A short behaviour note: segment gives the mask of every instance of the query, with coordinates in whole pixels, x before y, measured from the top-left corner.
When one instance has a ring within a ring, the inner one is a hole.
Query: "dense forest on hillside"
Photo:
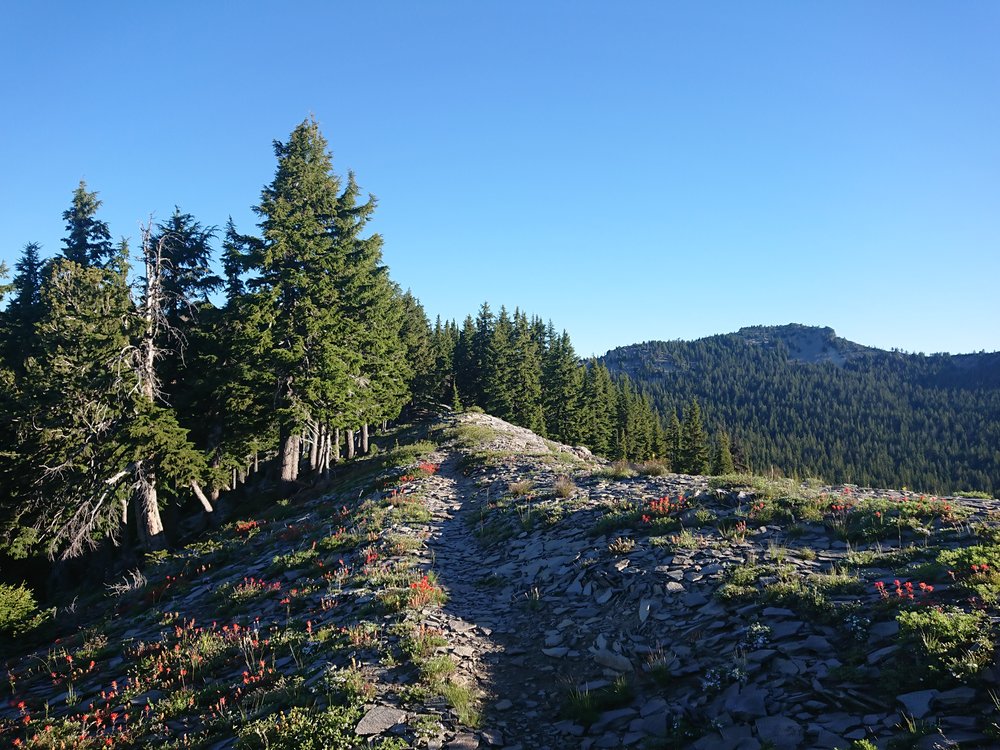
[[[242,234],[230,220],[221,232],[177,208],[165,222],[145,225],[138,249],[113,240],[97,194],[81,181],[64,216],[65,235],[59,252],[46,259],[36,243],[27,243],[1,295],[6,298],[0,321],[0,551],[9,558],[72,558],[101,545],[154,550],[167,545],[188,518],[215,514],[218,503],[250,479],[270,484],[279,496],[327,479],[334,464],[370,452],[370,431],[398,417],[409,404],[479,406],[555,439],[590,445],[597,453],[638,460],[664,452],[664,431],[649,402],[624,378],[613,379],[602,365],[579,363],[567,334],[522,313],[493,315],[485,303],[475,320],[430,324],[420,303],[388,276],[379,235],[365,233],[376,204],[373,196],[363,196],[353,173],[339,178],[316,122],[305,121],[274,147],[278,167],[254,209],[259,218],[256,234]],[[704,441],[698,423],[690,434]]]
[[[1000,354],[926,356],[866,348],[835,337],[832,330],[792,326],[775,329],[749,329],[690,342],[649,342],[612,350],[601,360],[614,372],[629,374],[665,415],[694,397],[700,401],[707,425],[724,424],[732,431],[736,455],[744,455],[755,471],[777,470],[790,474],[879,487],[907,486],[925,491],[1000,491]]]

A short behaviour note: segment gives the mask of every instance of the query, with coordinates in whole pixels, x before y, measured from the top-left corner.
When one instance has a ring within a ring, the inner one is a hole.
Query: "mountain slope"
[[[549,748],[853,748],[852,739],[911,746],[925,725],[964,747],[994,747],[1000,720],[988,697],[1000,682],[994,655],[1000,559],[997,501],[923,497],[915,493],[812,486],[747,477],[646,476],[541,438],[488,415],[469,413],[379,438],[394,449],[343,470],[335,485],[241,517],[187,547],[157,556],[120,591],[80,590],[80,605],[26,640],[4,641],[9,701],[0,705],[0,745],[33,748],[230,748],[298,750]]]
[[[837,337],[832,329],[793,325],[776,327],[755,327],[695,341],[648,342],[611,350],[602,359],[612,372],[625,372],[649,393],[661,411],[679,410],[695,396],[700,401],[707,425],[730,429],[746,463],[759,471],[775,467],[787,473],[876,486],[910,486],[935,492],[963,490],[998,491],[1000,483],[1000,353],[927,356],[868,348]]]

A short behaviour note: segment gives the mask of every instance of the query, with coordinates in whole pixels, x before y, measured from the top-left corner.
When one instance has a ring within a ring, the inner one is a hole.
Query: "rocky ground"
[[[663,474],[662,467],[613,465],[483,414],[466,414],[395,437],[402,444],[343,476],[335,489],[241,519],[146,568],[146,579],[91,601],[89,614],[37,649],[20,649],[7,663],[11,701],[0,713],[0,740],[54,748],[56,734],[77,743],[64,746],[209,747],[636,748],[727,748],[1000,747],[995,644],[1000,536],[995,500],[921,497],[918,493],[809,485],[747,477],[708,478]],[[314,727],[338,727],[323,744],[293,741],[299,716]],[[406,441],[423,430],[425,440],[408,449]]]

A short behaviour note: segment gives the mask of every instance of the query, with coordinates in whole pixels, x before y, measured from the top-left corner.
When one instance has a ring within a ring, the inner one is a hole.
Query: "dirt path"
[[[446,606],[426,618],[427,624],[446,632],[463,677],[477,685],[484,695],[482,745],[555,750],[580,746],[578,742],[552,726],[559,721],[560,702],[573,682],[571,674],[560,674],[550,658],[541,653],[550,614],[542,611],[541,606],[515,584],[517,576],[506,574],[501,553],[485,553],[473,532],[487,493],[460,472],[458,454],[444,452],[434,457],[441,462],[441,471],[426,482],[426,505],[433,515],[428,542],[431,566],[449,597]]]

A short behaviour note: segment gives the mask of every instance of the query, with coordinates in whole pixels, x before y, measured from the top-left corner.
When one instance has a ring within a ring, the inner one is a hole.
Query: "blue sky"
[[[47,255],[59,250],[65,209],[80,178],[100,194],[113,235],[135,236],[140,220],[167,217],[175,204],[207,224],[223,225],[230,214],[244,233],[255,229],[252,208],[275,169],[271,144],[312,113],[330,142],[337,172],[354,169],[362,186],[380,199],[373,228],[385,236],[384,256],[396,281],[418,295],[431,317],[462,318],[485,300],[541,315],[569,331],[581,355],[648,339],[696,338],[749,325],[795,322],[829,326],[861,344],[923,352],[1000,350],[997,280],[1000,276],[1000,5],[993,3],[559,2],[181,3],[17,3],[6,9],[0,40],[0,256],[11,264],[27,241],[40,241]]]

